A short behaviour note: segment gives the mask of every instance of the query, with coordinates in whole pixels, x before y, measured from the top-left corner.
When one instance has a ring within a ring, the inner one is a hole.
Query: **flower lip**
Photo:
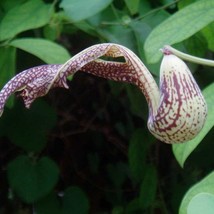
[[[21,91],[20,95],[23,99],[26,107],[29,108],[32,102],[38,97],[43,96],[47,93],[50,88],[55,87],[65,87],[66,89],[66,78],[62,77],[62,81],[58,78],[55,79],[55,82],[52,83],[51,81],[55,76],[58,70],[61,66],[60,64],[55,64],[57,65],[43,65],[35,67],[25,70],[18,74],[9,81],[3,88],[0,92],[0,116],[1,116],[3,112],[4,106],[9,96],[18,91]]]

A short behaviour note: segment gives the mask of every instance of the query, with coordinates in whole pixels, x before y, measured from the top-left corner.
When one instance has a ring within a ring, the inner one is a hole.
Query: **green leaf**
[[[191,201],[197,194],[202,193],[209,193],[213,195],[214,195],[214,184],[213,186],[214,180],[214,172],[211,173],[198,183],[191,187],[185,195],[180,206],[179,210],[179,214],[190,214],[187,211],[189,204]],[[202,212],[205,213],[207,212]]]
[[[7,11],[13,8],[14,7],[24,3],[26,0],[2,0],[1,2],[1,6],[5,12],[6,11]]]
[[[133,15],[137,13],[139,8],[139,0],[130,0],[132,1],[128,0],[125,0],[126,5],[128,8],[131,14]]]
[[[61,210],[60,202],[56,195],[53,193],[52,193],[47,196],[36,202],[34,205],[36,213],[37,214],[59,214]]]
[[[146,0],[140,0],[139,3],[139,10],[138,10],[140,18],[141,17],[143,16],[152,10],[151,3],[150,1]]]
[[[187,6],[192,3],[196,2],[197,1],[201,1],[199,0],[181,0],[183,1],[179,1],[177,5],[179,9],[181,9]]]
[[[159,76],[159,67],[160,67],[159,63],[153,64],[146,64],[146,62],[145,53],[143,49],[145,41],[150,32],[151,32],[152,28],[147,22],[139,21],[136,21],[132,22],[130,26],[131,26],[135,35],[136,39],[139,56],[140,58],[149,70],[150,72],[156,76]],[[143,107],[142,109],[142,105],[135,106],[138,108],[138,111],[133,111],[136,113],[142,113]],[[141,99],[137,99],[138,102],[140,102],[143,100]],[[154,16],[159,20],[160,20],[160,17]],[[131,102],[132,106],[134,103]],[[136,95],[133,97],[137,97]],[[151,20],[152,19],[148,20],[151,21]],[[158,14],[160,14],[159,12]],[[145,106],[145,102],[144,105]],[[143,108],[145,109],[145,107]]]
[[[115,11],[112,7],[108,7],[101,13],[99,13],[87,19],[87,23],[91,26],[93,30],[95,30],[97,35],[100,35],[100,37],[105,39],[106,41],[123,45],[134,51],[136,50],[136,44],[134,34],[132,30],[128,25],[126,22],[130,23],[131,19],[124,13],[119,13],[116,9]],[[119,20],[118,22],[125,23],[123,24],[113,25],[107,23],[115,23],[115,20]],[[79,23],[77,23],[77,26],[79,26]],[[104,26],[105,27],[100,27],[100,26]]]
[[[26,38],[22,39],[18,39],[14,40],[9,44],[14,47],[19,48],[36,56],[41,59],[45,62],[49,64],[56,64],[65,63],[70,57],[69,53],[68,52],[65,48],[55,43],[48,40],[43,39],[31,38]]]
[[[147,60],[145,56],[144,45],[145,42],[148,36],[152,30],[164,20],[168,18],[169,16],[170,15],[166,12],[164,11],[160,11],[156,13],[154,13],[154,14],[144,18],[144,19],[137,21],[132,21],[130,25],[132,28],[136,38],[139,55],[141,59],[147,67],[151,72],[153,74],[157,77],[159,76],[159,73],[160,63],[152,64],[147,64]]]
[[[13,47],[0,47],[0,88],[2,88],[15,74],[16,56],[16,49]],[[10,108],[13,106],[14,102],[14,96],[11,96],[9,100],[7,102],[6,106]]]
[[[85,0],[77,0],[79,1],[73,0],[62,0],[61,4],[60,2],[60,8],[61,6],[64,10],[66,14],[73,22],[77,22],[88,18],[96,14],[106,8],[112,1],[113,0],[104,0],[100,1],[96,0],[88,0],[86,4]]]
[[[59,23],[57,27],[57,23],[56,26],[48,25],[46,25],[43,29],[43,31],[45,39],[52,40],[50,41],[55,41],[59,36],[61,29],[61,27]]]
[[[204,56],[207,51],[207,43],[203,36],[201,32],[194,34],[193,36],[183,42],[188,53],[191,55],[200,57],[204,57]]]
[[[5,113],[2,117],[0,121],[0,136],[7,136],[15,145],[19,146],[27,151],[33,151],[37,152],[42,150],[46,144],[47,140],[46,141],[46,136],[49,131],[54,125],[56,121],[56,114],[50,106],[45,102],[41,100],[37,100],[32,105],[30,110],[24,108],[23,104],[17,103],[16,104],[13,109],[10,110],[6,109]]]
[[[135,198],[129,202],[126,206],[125,212],[126,210],[125,214],[126,212],[127,214],[130,213],[142,213],[142,210],[141,210],[139,202],[139,198]]]
[[[14,37],[19,33],[27,30],[37,28],[43,26],[48,23],[51,15],[52,10],[52,6],[50,5],[45,4],[43,1],[39,0],[32,0],[22,4],[20,4],[17,6],[8,11],[8,12],[5,16],[0,24],[0,41],[3,40],[10,39]]]
[[[202,33],[204,37],[205,37],[208,44],[208,48],[214,52],[214,35],[213,37],[214,33],[214,22],[213,22],[210,24],[202,30]]]
[[[209,193],[200,193],[193,197],[188,206],[187,211],[188,214],[213,214],[214,208],[214,195]]]
[[[43,197],[49,193],[53,189],[56,184],[58,180],[59,174],[59,170],[56,164],[50,159],[46,157],[41,158],[38,162],[33,161],[28,157],[23,155],[16,158],[16,159],[9,163],[8,168],[8,179],[10,186],[23,201],[28,203],[32,203]]]
[[[139,129],[135,131],[130,141],[129,146],[128,154],[130,171],[134,181],[139,182],[142,180],[145,172],[146,160],[146,155],[149,141],[145,134],[145,132],[143,129]]]
[[[151,167],[147,167],[145,175],[141,184],[140,191],[139,200],[139,204],[142,209],[146,209],[147,208],[153,203],[154,203],[155,198],[156,194],[157,184],[157,175],[156,171],[154,167],[150,166]]]
[[[130,107],[132,114],[142,118],[145,120],[147,120],[148,110],[147,104],[145,99],[141,91],[137,88],[132,85],[126,85],[126,91],[129,99],[130,105]]]
[[[76,23],[74,23],[74,26],[84,32],[85,32],[90,35],[96,37],[98,36],[96,30],[97,30],[96,27],[93,26],[88,23],[89,22],[84,20]]]
[[[144,51],[140,49],[143,47],[143,46],[146,39],[150,32],[151,32],[152,28],[148,23],[141,21],[132,21],[130,25],[135,35],[137,41],[138,47],[138,49],[140,53],[141,59],[143,55],[144,58]]]
[[[153,63],[157,62],[161,58],[161,54],[159,50],[161,48],[165,45],[171,45],[182,41],[188,38],[203,28],[214,20],[214,0],[204,0],[193,3],[177,12],[165,21],[156,27],[151,33],[148,37],[145,43],[144,50],[145,48],[146,55],[148,62]]]
[[[112,214],[124,214],[124,208],[121,206],[116,206],[118,207],[114,207],[111,213]]]
[[[63,203],[62,207],[63,209],[62,214],[83,214],[87,214],[89,210],[89,203],[88,199],[86,195],[79,187],[73,186],[71,187],[69,187],[65,192],[65,194],[63,198]]]
[[[115,19],[116,21],[118,17],[121,17],[121,13],[118,13],[117,9],[116,12],[113,7],[109,6],[108,7],[104,9],[101,13],[98,13],[96,14],[84,21],[85,22],[89,24],[91,25],[89,26],[94,26],[92,27],[96,29],[94,30],[100,30],[100,25],[103,24],[103,20],[104,21],[108,23],[115,22]],[[81,23],[79,22],[77,23],[75,23],[75,25]],[[123,15],[125,15],[124,12]],[[107,24],[106,26],[108,26]]]
[[[211,129],[214,125],[214,107],[213,102],[214,104],[214,83],[213,83],[203,90],[203,94],[208,106],[208,114],[207,119],[203,128],[199,134],[193,140],[186,142],[182,144],[175,144],[172,146],[173,150],[173,152],[177,160],[182,168],[187,158],[203,139]]]
[[[124,182],[126,177],[126,165],[124,163],[120,162],[117,162],[119,163],[112,165],[114,164],[108,164],[107,167],[108,174],[110,179],[114,185],[117,189],[120,189]]]
[[[109,42],[120,44],[125,46],[135,52],[136,52],[136,43],[135,38],[133,32],[131,28],[126,26],[120,25],[119,26],[109,25],[104,28],[98,29],[98,33],[101,35]]]

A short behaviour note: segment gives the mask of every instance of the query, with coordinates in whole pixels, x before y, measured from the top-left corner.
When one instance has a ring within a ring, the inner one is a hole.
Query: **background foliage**
[[[202,132],[197,138],[186,144],[171,146],[157,141],[148,131],[146,125],[148,109],[144,96],[132,85],[107,81],[81,72],[77,73],[69,84],[70,90],[55,89],[46,96],[35,101],[30,110],[26,110],[19,98],[11,97],[0,121],[0,213],[72,214],[97,213],[127,214],[131,213],[163,213],[198,214],[203,206],[203,213],[212,213],[214,206],[213,150],[214,100],[213,68],[189,64],[203,92],[209,107],[208,120]],[[43,0],[1,0],[0,5],[0,88],[18,72],[34,66],[46,63],[54,64],[63,63],[73,55],[91,45],[103,42],[112,42],[121,44],[133,50],[149,68],[158,82],[160,59],[161,55],[159,51],[165,44],[170,44],[185,52],[198,56],[212,59],[214,50],[214,0],[182,0],[178,1],[166,0],[104,0],[100,1],[90,0],[65,0],[59,1]]]

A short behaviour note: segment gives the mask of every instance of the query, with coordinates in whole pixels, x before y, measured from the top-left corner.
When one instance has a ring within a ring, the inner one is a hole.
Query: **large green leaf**
[[[67,50],[63,47],[55,43],[48,40],[43,39],[31,38],[26,38],[22,39],[18,39],[14,40],[9,44],[14,47],[19,48],[32,54],[36,56],[44,61],[49,64],[54,64],[63,63],[69,59],[71,57],[70,56]]]
[[[24,108],[23,104],[17,103],[16,104],[13,109],[6,109],[0,121],[0,136],[7,136],[11,142],[18,146],[19,146],[27,151],[35,151],[37,152],[43,149],[47,142],[46,137],[47,134],[54,125],[56,121],[56,114],[51,107],[41,100],[37,100],[32,105],[30,110]]]
[[[126,164],[122,162],[119,162],[115,164],[108,164],[107,167],[108,175],[112,183],[114,184],[115,188],[119,190],[121,188],[125,181],[127,174],[127,172],[128,168]],[[121,191],[118,191],[118,192],[113,195],[115,196],[120,196]]]
[[[214,20],[214,0],[202,0],[191,4],[177,12],[153,30],[147,39],[144,47],[148,61],[151,63],[155,63],[160,59],[161,55],[159,49],[165,45],[169,45],[177,43],[182,41],[188,38],[203,28]]]
[[[20,4],[24,4],[22,3],[26,2],[26,0],[2,0],[1,2],[1,6],[3,10],[3,11],[7,12],[8,11],[14,7]]]
[[[133,0],[131,1],[129,0],[125,0],[126,6],[127,6],[129,10],[132,15],[137,13],[139,8],[139,2],[141,1],[137,0]]]
[[[61,4],[60,5],[64,10],[66,14],[73,22],[77,22],[88,18],[92,16],[106,8],[112,1],[113,0],[101,0],[103,1],[97,0],[87,0],[87,2],[84,0],[77,0],[79,1],[73,0],[62,0]]]
[[[130,25],[132,28],[135,35],[138,49],[139,55],[141,59],[153,75],[154,74],[156,77],[159,76],[159,71],[160,63],[152,64],[147,64],[147,60],[146,60],[144,48],[144,44],[148,36],[152,30],[164,20],[168,18],[170,16],[167,12],[163,11],[159,11],[159,12],[144,18],[144,19],[137,21],[132,21]]]
[[[41,158],[37,163],[37,161],[33,161],[28,157],[23,155],[16,158],[16,159],[9,163],[8,168],[8,178],[10,186],[23,201],[28,203],[32,203],[43,197],[49,193],[53,189],[56,184],[58,180],[59,172],[58,166],[50,159],[46,157]]]
[[[2,88],[5,84],[7,82],[15,75],[16,56],[16,49],[13,47],[0,47],[0,88]],[[12,107],[14,102],[14,96],[11,96],[7,103],[7,107]]]
[[[177,160],[182,167],[183,167],[184,163],[188,157],[192,152],[198,145],[203,139],[210,130],[214,125],[214,92],[214,83],[213,83],[203,90],[203,94],[207,103],[208,107],[208,114],[207,119],[203,128],[196,138],[195,138],[192,140],[182,144],[174,144],[172,148],[173,148],[173,152]]]
[[[107,41],[114,43],[120,44],[125,46],[135,52],[136,52],[136,43],[134,35],[132,29],[128,27],[121,25],[117,26],[113,25],[110,25],[103,28],[98,29],[98,33],[104,37]]]
[[[203,36],[205,37],[208,44],[208,48],[214,52],[214,22],[212,22],[212,23],[205,27],[202,31]]]
[[[39,214],[60,214],[61,210],[60,201],[59,201],[57,196],[54,191],[53,193],[49,194],[45,197],[44,197],[40,200],[35,203],[34,206],[36,212],[34,213]]]
[[[148,116],[148,107],[145,99],[141,91],[137,88],[132,85],[126,85],[126,92],[128,96],[130,105],[130,109],[133,115],[140,117],[146,121]]]
[[[37,214],[83,214],[87,214],[89,210],[89,202],[85,192],[78,187],[76,186],[69,186],[64,192],[63,198],[59,200],[57,196],[53,193],[48,195],[47,197],[43,198],[36,203],[35,204],[35,210]]]
[[[214,208],[214,194],[206,193],[200,193],[193,197],[188,206],[187,211],[188,214],[213,214]]]
[[[146,209],[147,208],[154,203],[155,198],[157,189],[157,176],[156,169],[152,166],[148,166],[144,178],[141,184],[140,191],[139,200],[139,204],[142,209]]]
[[[13,47],[0,47],[0,88],[2,88],[8,80],[12,78],[15,74],[16,53],[16,49]]]
[[[31,29],[37,28],[43,26],[49,22],[50,17],[52,10],[52,6],[50,5],[45,4],[43,1],[39,0],[32,0],[22,4],[20,4],[17,6],[8,11],[8,12],[4,17],[1,23],[0,24],[0,40],[3,40],[12,38],[22,31],[25,31]]]
[[[134,35],[132,29],[126,24],[124,23],[129,22],[128,23],[132,21],[129,17],[125,16],[125,13],[119,13],[116,9],[115,11],[112,7],[108,7],[101,13],[99,13],[87,19],[87,23],[96,30],[97,34],[101,36],[102,39],[103,37],[106,41],[123,45],[135,52],[136,48],[136,43]],[[105,24],[106,23],[115,23],[115,20],[120,20],[122,21],[120,22],[125,24],[119,24],[117,25]],[[105,27],[100,27],[100,26],[104,26]],[[77,25],[79,26],[79,22]]]
[[[209,193],[213,195],[214,195],[214,172],[211,173],[198,183],[193,186],[185,195],[180,206],[179,210],[179,214],[189,214],[191,213],[187,212],[188,208],[188,206],[193,206],[190,204],[192,199],[195,200],[194,197],[200,193]],[[205,209],[203,213],[206,214]]]
[[[69,187],[65,192],[65,194],[63,198],[62,210],[62,214],[72,214],[87,214],[89,210],[89,203],[88,199],[86,195],[79,187],[73,186],[71,187]]]
[[[201,32],[199,32],[195,34],[191,37],[183,42],[183,43],[185,47],[185,48],[189,54],[195,56],[200,57],[204,57],[204,56],[207,51],[207,43],[205,39],[204,38],[204,37]],[[197,65],[196,66],[197,68]]]
[[[132,136],[131,140],[130,140],[128,153],[130,172],[131,170],[131,175],[133,179],[133,181],[137,182],[141,182],[145,173],[146,167],[146,159],[147,149],[149,144],[149,140],[147,136],[145,135],[145,131],[142,129],[137,129]]]

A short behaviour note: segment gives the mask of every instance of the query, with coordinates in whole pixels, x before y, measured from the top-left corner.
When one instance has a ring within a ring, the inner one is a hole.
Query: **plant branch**
[[[152,15],[152,14],[161,10],[163,10],[179,2],[181,0],[176,0],[174,1],[162,6],[150,11],[150,12],[147,13],[141,16],[136,18],[135,20],[138,21],[136,20],[140,20],[146,17],[147,16]]]

